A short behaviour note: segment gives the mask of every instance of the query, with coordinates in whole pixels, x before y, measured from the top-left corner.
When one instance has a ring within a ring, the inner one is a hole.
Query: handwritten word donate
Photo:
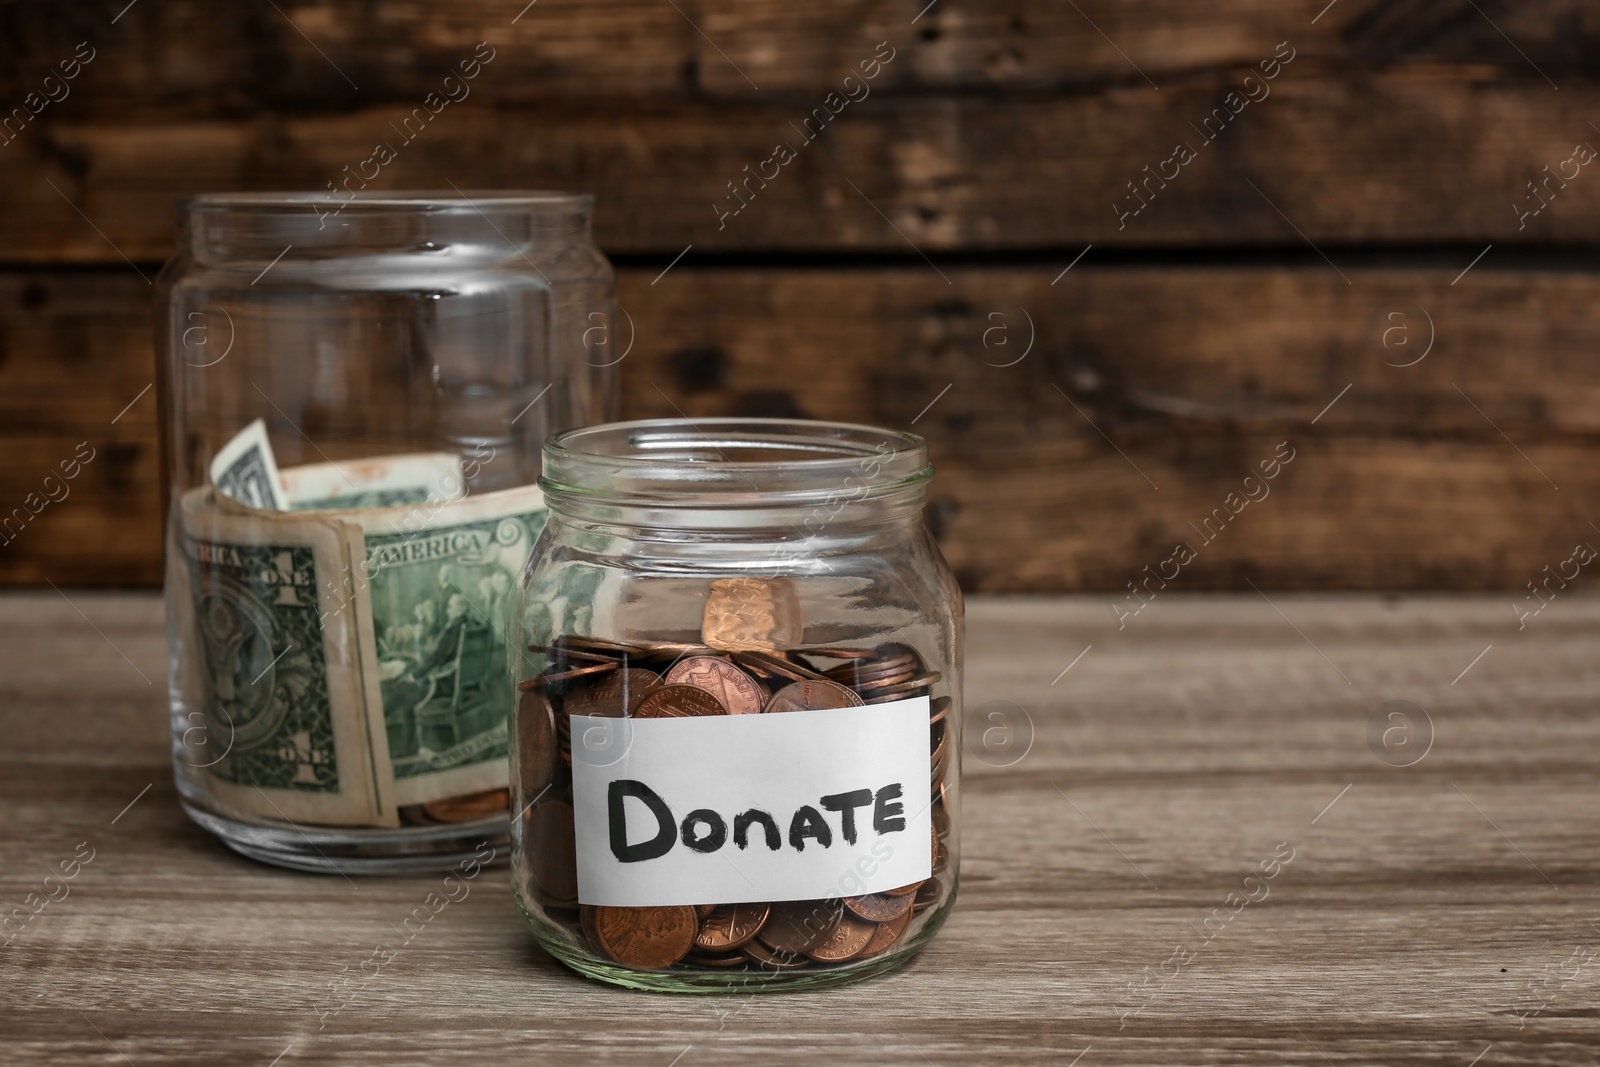
[[[609,848],[619,862],[629,863],[661,858],[679,842],[695,852],[710,853],[720,850],[729,840],[728,820],[711,808],[690,810],[679,823],[664,800],[645,783],[626,779],[611,782],[608,788]],[[839,814],[839,835],[851,845],[858,843],[856,810],[870,807],[872,831],[879,835],[905,830],[902,783],[892,783],[876,790],[865,788],[819,797],[820,808]],[[833,831],[818,807],[807,804],[797,808],[788,822],[787,842],[797,852],[803,852],[809,839],[825,849],[833,844]],[[777,852],[784,845],[777,822],[768,811],[751,807],[733,816],[732,842],[742,851],[748,847],[751,828],[761,826],[766,847]],[[655,821],[656,831],[652,838],[630,844],[627,823],[627,798],[640,800]]]

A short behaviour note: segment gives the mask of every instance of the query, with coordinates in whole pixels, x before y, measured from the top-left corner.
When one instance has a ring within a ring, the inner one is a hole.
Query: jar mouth
[[[719,507],[764,506],[809,502],[844,496],[859,501],[920,492],[933,473],[924,439],[916,435],[867,425],[823,421],[726,417],[722,418],[645,420],[607,424],[565,431],[545,443],[542,486],[553,507],[559,507],[563,497],[623,505],[629,502]]]
[[[331,201],[341,203],[345,211],[372,212],[386,211],[459,213],[474,214],[481,206],[502,210],[593,210],[594,196],[551,190],[453,190],[448,192],[432,190],[400,190],[383,192],[341,191],[337,196],[327,191],[277,191],[206,193],[180,198],[180,207],[185,213],[233,210],[303,212],[312,207],[324,207]]]

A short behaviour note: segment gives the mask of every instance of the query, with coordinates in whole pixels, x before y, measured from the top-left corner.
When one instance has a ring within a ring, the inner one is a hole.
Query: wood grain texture
[[[1062,277],[1059,268],[935,270],[721,270],[621,271],[619,287],[633,342],[624,364],[624,416],[797,415],[910,428],[928,436],[938,469],[928,518],[970,591],[1124,590],[1185,540],[1198,551],[1176,588],[1399,588],[1521,588],[1596,533],[1594,448],[1600,429],[1600,377],[1589,341],[1600,329],[1600,284],[1588,273],[1500,271],[1481,264],[1453,286],[1458,266],[1349,270],[1351,285],[1329,268],[1100,268],[1085,260]],[[83,441],[97,451],[62,501],[45,505],[0,551],[0,581],[14,585],[153,585],[159,581],[159,466],[147,286],[127,270],[11,273],[0,277],[0,520],[20,506]],[[1204,523],[1285,440],[1297,455],[1263,500],[1245,507],[1220,537]]]
[[[0,152],[0,180],[10,192],[12,209],[0,215],[0,242],[11,261],[117,264],[161,260],[170,252],[176,196],[212,190],[360,187],[360,167],[383,142],[397,155],[386,167],[366,164],[371,189],[569,188],[597,195],[596,237],[607,252],[661,254],[780,250],[921,252],[1215,245],[1323,246],[1337,262],[1339,246],[1363,243],[1539,243],[1593,241],[1600,233],[1600,183],[1569,162],[1577,177],[1536,197],[1526,184],[1570,159],[1600,107],[1600,89],[1579,81],[1562,91],[1461,68],[1330,77],[1297,60],[1268,85],[1271,94],[1225,122],[1227,96],[1242,86],[1242,73],[1204,74],[1182,84],[1060,95],[872,96],[807,131],[801,124],[820,102],[719,101],[535,102],[502,108],[468,99],[402,136],[409,103],[300,116],[266,112],[234,120],[82,121],[50,112]],[[1181,142],[1196,154],[1186,166],[1169,161]],[[774,160],[780,143],[796,153],[784,166]]]
[[[0,5],[0,94],[19,98],[84,40],[100,53],[70,97],[75,115],[242,117],[260,109],[319,112],[387,101],[413,102],[432,89],[482,40],[503,51],[473,92],[498,102],[546,98],[692,97],[748,100],[753,95],[807,94],[831,89],[880,41],[889,41],[908,58],[893,68],[881,88],[890,92],[1028,90],[1183,80],[1200,71],[1251,66],[1286,37],[1317,63],[1357,72],[1402,62],[1471,63],[1518,80],[1594,74],[1600,17],[1580,0],[1486,3],[1481,13],[1460,0],[1343,0],[1314,21],[1324,3],[1233,0],[1199,6],[1178,0],[1085,0],[1073,6],[1010,0],[982,4],[918,0],[826,0],[808,5],[679,3],[676,7],[639,0],[541,0],[534,8],[511,0],[460,0],[444,7],[405,3],[355,4],[310,0],[279,4],[242,0],[221,16],[203,0],[137,5],[110,24],[125,4],[110,0],[57,9],[11,0]]]
[[[9,818],[0,846],[0,901],[15,908],[84,840],[96,857],[0,954],[0,1030],[9,1063],[340,1063],[668,1063],[1065,1064],[1229,1063],[1319,1065],[1592,1064],[1600,1036],[1592,1005],[1600,978],[1594,770],[1600,747],[1592,713],[1600,603],[1579,594],[1559,599],[1520,634],[1500,598],[1171,596],[1119,633],[1096,599],[973,600],[969,605],[968,718],[987,727],[999,711],[1027,752],[1015,762],[972,732],[964,756],[962,891],[950,924],[909,969],[844,991],[765,998],[670,998],[606,989],[568,974],[533,948],[497,870],[486,874],[320,1030],[316,1006],[329,984],[357,966],[436,885],[430,876],[347,881],[262,867],[228,853],[178,812],[167,764],[159,603],[153,597],[72,593],[0,598],[1,792]],[[1369,719],[1389,699],[1426,707],[1431,745],[1413,766],[1386,766],[1368,745]],[[1283,844],[1294,851],[1261,898],[1230,915],[1228,899]],[[1180,944],[1193,959],[1161,970]]]

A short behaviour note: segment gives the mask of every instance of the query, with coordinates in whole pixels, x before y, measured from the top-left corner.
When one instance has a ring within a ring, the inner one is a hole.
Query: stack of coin
[[[769,713],[854,707],[929,695],[940,678],[911,647],[896,642],[875,647],[723,648],[680,642],[624,643],[570,634],[530,649],[546,658],[544,671],[519,683],[517,757],[523,807],[520,823],[525,861],[517,876],[524,895],[604,958],[631,968],[735,968],[784,970],[859,962],[889,951],[906,935],[915,919],[943,900],[951,826],[946,789],[955,757],[948,719],[953,699],[944,695],[930,700],[932,791],[932,878],[881,893],[846,899],[656,907],[577,906],[571,783],[571,715],[636,718]]]
[[[506,787],[435,800],[421,804],[399,806],[398,813],[402,822],[408,825],[435,825],[471,822],[499,816],[503,819],[509,808],[509,791]]]

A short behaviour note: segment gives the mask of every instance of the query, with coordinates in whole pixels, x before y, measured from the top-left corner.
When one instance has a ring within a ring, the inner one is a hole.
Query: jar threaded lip
[[[861,424],[812,420],[723,417],[702,419],[660,419],[613,423],[567,431],[551,438],[544,444],[544,474],[539,483],[556,507],[562,497],[625,505],[630,502],[709,507],[764,506],[807,503],[845,494],[858,501],[912,492],[919,494],[933,473],[924,439],[914,434]]]
[[[402,190],[379,192],[353,191],[335,194],[325,190],[296,190],[204,193],[179,198],[180,208],[185,211],[244,209],[255,210],[304,210],[309,204],[324,205],[330,202],[341,202],[346,210],[475,211],[474,205],[487,205],[499,209],[526,207],[593,209],[594,195],[553,190],[487,190],[469,189],[460,191]]]

